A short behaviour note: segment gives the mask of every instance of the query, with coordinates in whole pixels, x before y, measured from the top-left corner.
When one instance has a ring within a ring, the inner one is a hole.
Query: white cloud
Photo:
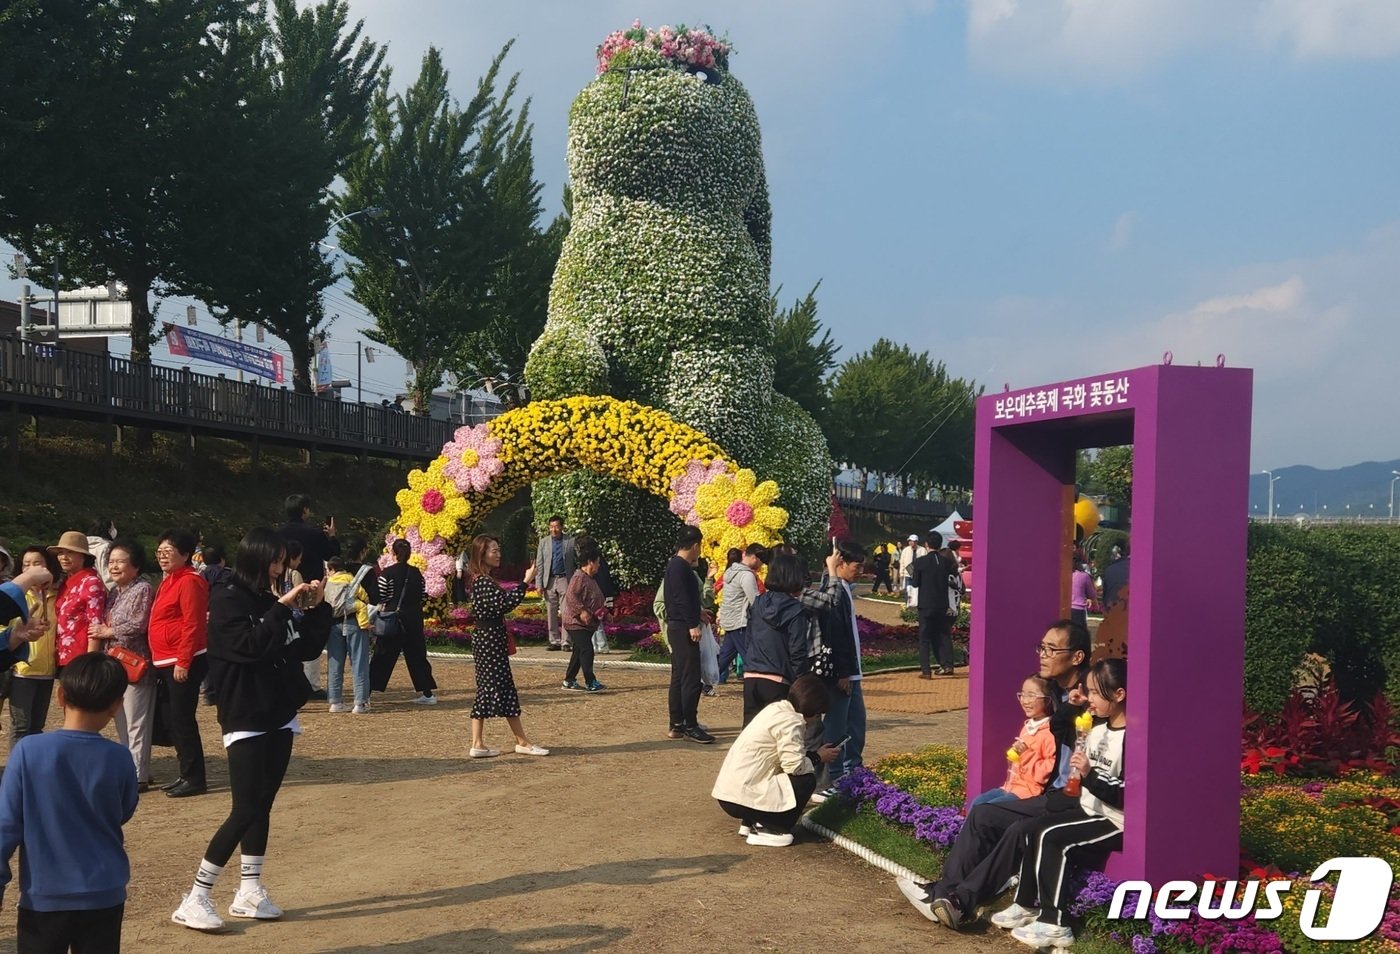
[[[1131,243],[1137,222],[1137,215],[1135,211],[1129,210],[1119,215],[1114,223],[1107,247],[1112,251],[1119,251],[1125,248]]]
[[[986,71],[1028,77],[1050,75],[1073,81],[1115,81],[1144,72],[1187,50],[1213,46],[1250,50],[1280,48],[1300,59],[1385,57],[1400,54],[1400,4],[1392,0],[968,0],[967,38],[970,61]]]
[[[1133,315],[1103,307],[1089,290],[1079,300],[1004,298],[987,304],[968,324],[968,336],[940,345],[949,365],[973,376],[990,364],[996,371],[985,380],[994,389],[1006,382],[1016,388],[1158,363],[1169,350],[1175,364],[1213,364],[1222,353],[1228,366],[1255,369],[1253,459],[1258,464],[1303,463],[1326,468],[1394,456],[1397,431],[1390,384],[1400,343],[1395,334],[1400,300],[1400,225],[1399,221],[1376,230],[1348,246],[1315,258],[1256,264],[1206,277],[1203,286],[1217,290],[1183,306],[1146,305]],[[938,343],[910,341],[916,348]]]
[[[1300,58],[1376,58],[1400,54],[1400,4],[1390,0],[1264,0],[1257,25],[1262,38],[1289,47]]]

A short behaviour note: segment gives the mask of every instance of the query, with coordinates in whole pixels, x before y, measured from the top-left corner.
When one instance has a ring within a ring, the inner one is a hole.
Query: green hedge
[[[1281,524],[1250,524],[1247,581],[1245,691],[1247,706],[1259,712],[1277,712],[1288,697],[1294,670],[1305,652],[1318,652],[1329,661],[1344,699],[1368,701],[1379,691],[1400,699],[1400,528],[1367,526],[1329,526],[1302,528]]]

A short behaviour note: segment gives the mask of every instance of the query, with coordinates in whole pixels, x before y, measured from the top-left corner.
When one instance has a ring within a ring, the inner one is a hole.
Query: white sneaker
[[[282,917],[283,911],[272,903],[264,886],[260,884],[253,888],[247,889],[240,888],[229,907],[228,912],[232,917],[271,920]]]
[[[547,756],[550,750],[536,745],[524,746],[516,744],[514,751],[518,754],[536,756]]]
[[[347,710],[343,703],[333,703],[328,706],[328,713],[343,713]]]
[[[896,880],[897,886],[906,899],[926,918],[930,921],[938,922],[935,918],[927,891],[928,885],[916,882],[904,876],[899,876]]]
[[[498,756],[501,754],[500,750],[496,750],[491,748],[478,748],[474,747],[469,749],[469,756],[472,758],[490,758]]]
[[[738,836],[747,838],[750,835],[752,830],[749,824],[743,823],[738,828]]]
[[[370,712],[370,705],[366,703],[364,704],[357,704],[351,709],[352,714],[366,714]]]
[[[1013,903],[1008,907],[992,915],[989,920],[993,925],[1006,930],[1010,930],[1021,927],[1036,920],[1040,914],[1038,909],[1029,908]]]
[[[412,703],[420,705],[427,705],[429,706],[438,704],[438,700],[435,695],[431,696],[423,694],[412,700]]]
[[[749,845],[754,846],[777,847],[787,847],[793,843],[795,837],[790,833],[778,833],[765,831],[761,829],[751,831],[746,840]]]
[[[1055,926],[1039,921],[1034,921],[1013,930],[1011,936],[1026,945],[1037,948],[1069,948],[1074,942],[1074,935],[1072,929],[1066,926]]]
[[[211,899],[208,896],[197,898],[191,894],[184,897],[180,905],[171,916],[173,922],[199,931],[214,932],[224,929],[225,923],[218,915]]]

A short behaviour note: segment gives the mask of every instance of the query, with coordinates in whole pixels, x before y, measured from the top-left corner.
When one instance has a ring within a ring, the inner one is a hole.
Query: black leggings
[[[718,802],[721,808],[729,815],[748,825],[757,822],[770,831],[785,834],[791,832],[815,790],[816,775],[809,773],[799,775],[789,774],[789,778],[795,797],[795,807],[784,812],[771,812],[759,810],[722,800]]]
[[[581,668],[586,684],[591,684],[596,681],[594,670],[594,649],[592,640],[593,630],[567,629],[566,636],[572,647],[570,663],[566,672],[566,681],[575,681]]]
[[[212,838],[204,856],[204,860],[219,866],[225,865],[241,842],[243,855],[265,856],[269,833],[271,808],[288,767],[293,743],[293,731],[285,728],[232,743],[227,749],[230,788],[232,792],[232,808],[228,817]]]

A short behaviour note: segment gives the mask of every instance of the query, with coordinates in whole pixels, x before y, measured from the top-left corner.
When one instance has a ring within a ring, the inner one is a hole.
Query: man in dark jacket
[[[328,520],[324,530],[313,527],[306,522],[313,509],[312,498],[303,494],[291,494],[285,501],[286,522],[278,529],[278,533],[284,540],[295,540],[302,546],[303,554],[301,563],[298,569],[305,582],[324,580],[326,560],[341,553],[333,517]]]
[[[943,537],[935,531],[930,531],[926,541],[928,551],[911,564],[911,585],[917,593],[917,608],[921,678],[930,680],[930,650],[937,659],[938,667],[934,672],[939,675],[954,675],[954,662],[951,632],[954,616],[950,610],[949,591],[949,579],[956,571],[942,553]]]
[[[815,615],[827,661],[812,660],[825,669],[819,673],[826,680],[831,696],[831,708],[824,718],[824,741],[842,748],[842,755],[829,766],[830,785],[817,796],[823,798],[835,795],[835,782],[862,763],[866,731],[866,711],[862,693],[859,632],[850,586],[863,568],[865,551],[852,541],[841,541],[826,558],[826,571],[820,584],[808,587],[799,599]]]

